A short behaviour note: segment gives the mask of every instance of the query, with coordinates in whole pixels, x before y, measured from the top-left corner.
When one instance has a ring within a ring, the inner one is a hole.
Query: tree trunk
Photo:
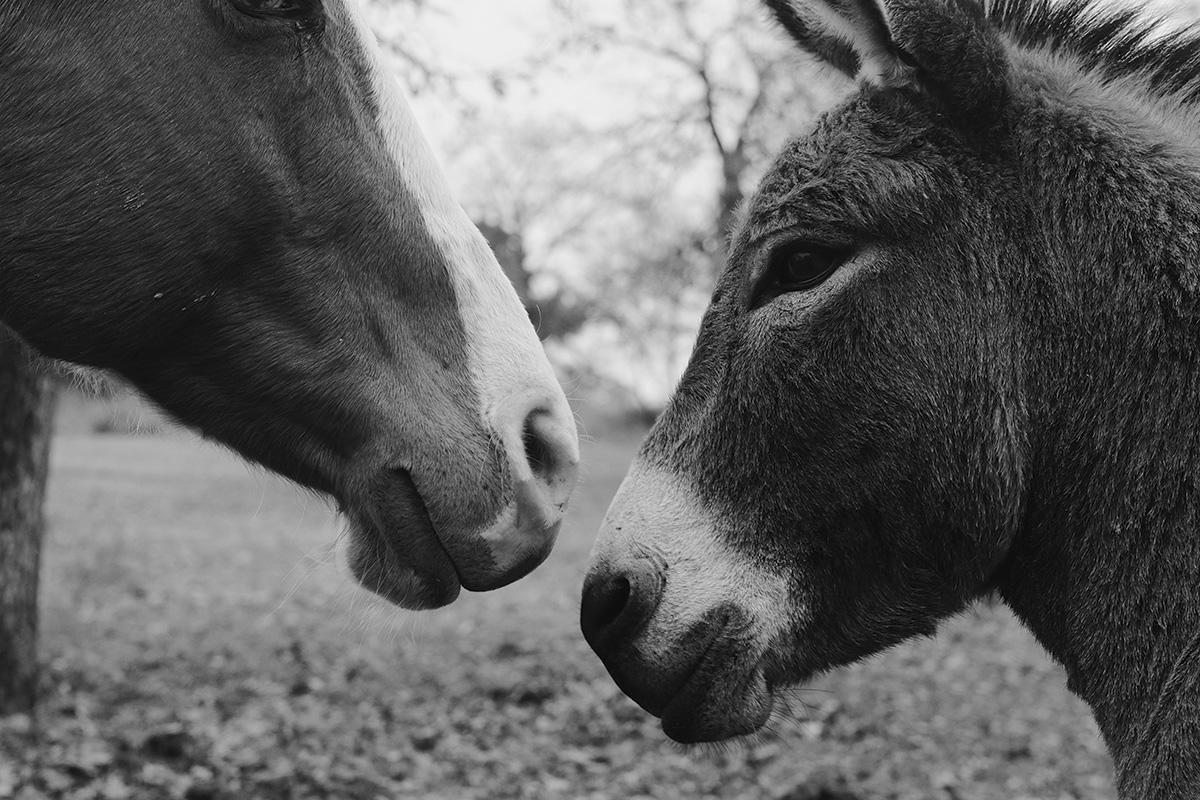
[[[37,599],[43,520],[43,505],[48,467],[53,408],[53,386],[49,377],[39,372],[29,349],[12,334],[0,326],[0,716],[31,711],[36,701],[37,669]]]

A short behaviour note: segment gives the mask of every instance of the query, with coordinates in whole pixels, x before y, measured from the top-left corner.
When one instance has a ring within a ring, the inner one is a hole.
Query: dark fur
[[[997,590],[1069,672],[1071,688],[1091,705],[1116,762],[1122,798],[1200,797],[1200,153],[1188,104],[1196,98],[1199,39],[1193,32],[1160,42],[1146,41],[1151,25],[1126,12],[1095,15],[1080,3],[1052,7],[1041,0],[1003,0],[984,13],[967,2],[896,0],[888,3],[894,43],[918,67],[911,86],[862,89],[781,154],[750,204],[678,392],[645,443],[640,459],[686,477],[726,527],[728,541],[767,564],[789,564],[801,613],[765,663],[768,684],[793,683],[925,632],[985,593]],[[824,286],[752,308],[752,295],[773,250],[796,239],[847,251],[852,259]],[[784,3],[769,3],[806,50],[835,53],[819,32],[799,29]]]
[[[422,571],[431,595],[406,601],[441,605],[457,594],[458,580],[431,529],[474,531],[491,521],[511,498],[501,445],[484,425],[468,366],[466,339],[444,257],[426,232],[414,199],[396,178],[378,128],[378,109],[356,34],[340,5],[309,0],[274,9],[252,0],[174,0],[152,4],[131,0],[96,3],[11,0],[0,13],[0,319],[47,356],[118,371],[188,425],[302,484],[335,496],[364,529],[382,531],[374,556],[354,566],[368,586],[388,595],[388,565],[398,560]]]

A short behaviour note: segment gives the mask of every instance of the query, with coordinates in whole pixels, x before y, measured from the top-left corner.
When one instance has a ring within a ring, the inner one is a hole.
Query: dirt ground
[[[133,400],[99,401],[65,397],[54,453],[43,597],[44,700],[37,717],[0,721],[0,800],[163,798],[206,800],[586,798],[766,798],[782,800],[1113,798],[1111,767],[1086,707],[1066,691],[1064,674],[1003,607],[982,606],[946,624],[937,638],[915,641],[797,690],[787,711],[763,735],[723,746],[685,749],[669,742],[654,721],[618,691],[577,632],[578,593],[594,533],[635,449],[638,433],[595,422],[584,445],[585,477],[554,556],[531,577],[498,592],[464,596],[451,608],[421,615],[395,610],[356,587],[336,554],[341,525],[326,503],[164,423]]]

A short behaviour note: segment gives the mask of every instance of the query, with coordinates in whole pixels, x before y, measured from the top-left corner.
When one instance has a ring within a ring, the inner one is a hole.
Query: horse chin
[[[347,555],[351,571],[364,587],[402,607],[415,610],[437,608],[455,601],[461,589],[479,592],[500,588],[528,574],[549,555],[562,521],[546,511],[550,503],[536,494],[535,480],[516,481],[513,500],[485,527],[456,527],[441,522],[435,524],[412,473],[404,469],[389,468],[378,472],[352,500],[341,505],[352,523]]]
[[[347,556],[350,569],[362,586],[401,607],[412,610],[432,609],[448,605],[459,596],[461,582],[454,564],[443,548],[420,495],[407,472],[395,469],[376,482],[365,508],[349,509],[352,523]]]

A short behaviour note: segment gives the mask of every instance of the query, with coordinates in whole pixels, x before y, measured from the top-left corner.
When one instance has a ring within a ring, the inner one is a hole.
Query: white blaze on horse
[[[1090,704],[1115,760],[1122,798],[1195,798],[1200,788],[1200,33],[1163,34],[1133,11],[1106,11],[1079,1],[998,0],[984,9],[970,0],[767,0],[773,14],[804,50],[859,81],[856,92],[778,156],[745,211],[689,366],[671,403],[646,440],[600,531],[584,591],[582,629],[619,684],[681,741],[713,740],[756,730],[768,720],[778,691],[922,633],[989,591],[998,592],[1068,672],[1071,688]]]
[[[461,587],[485,591],[519,578],[541,562],[554,543],[579,460],[573,417],[518,298],[477,230],[454,200],[398,89],[382,68],[377,44],[351,0],[111,0],[102,3],[11,0],[0,10],[0,320],[45,355],[118,372],[186,424],[302,485],[333,496],[351,521],[350,566],[365,586],[408,608],[434,607],[453,601]]]

